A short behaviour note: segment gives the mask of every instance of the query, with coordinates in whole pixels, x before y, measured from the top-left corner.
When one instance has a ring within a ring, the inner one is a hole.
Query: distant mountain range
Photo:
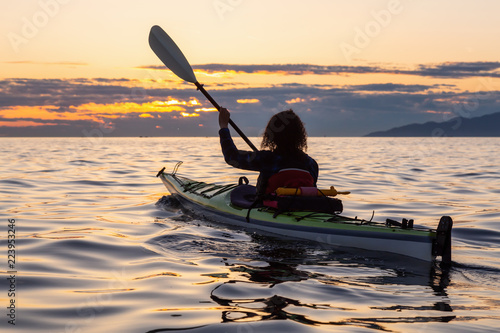
[[[412,124],[394,128],[384,131],[378,131],[370,133],[365,137],[437,137],[441,136],[452,137],[500,137],[500,112],[473,118],[469,118],[457,117],[445,122],[429,122],[422,124]]]

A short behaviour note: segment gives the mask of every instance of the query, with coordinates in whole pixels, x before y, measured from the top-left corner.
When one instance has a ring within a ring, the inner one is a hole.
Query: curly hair
[[[275,114],[269,121],[264,133],[261,145],[262,149],[268,148],[269,150],[283,154],[295,154],[299,152],[305,152],[307,149],[307,134],[303,123],[297,114],[291,109]]]

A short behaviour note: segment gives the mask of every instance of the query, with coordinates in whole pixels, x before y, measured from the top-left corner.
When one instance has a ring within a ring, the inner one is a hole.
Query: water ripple
[[[321,246],[316,243],[264,236],[184,215],[155,175],[163,165],[170,169],[179,159],[185,162],[180,171],[183,175],[219,183],[234,182],[243,174],[254,184],[258,174],[228,167],[222,159],[217,138],[68,138],[24,139],[3,139],[2,154],[9,163],[1,167],[0,191],[3,195],[0,213],[5,220],[16,219],[16,255],[19,332],[158,332],[184,329],[191,332],[253,331],[258,332],[365,332],[376,331],[407,332],[496,331],[499,325],[500,297],[500,243],[498,195],[500,191],[498,139],[422,138],[309,138],[309,152],[320,164],[319,186],[353,191],[342,198],[346,214],[375,220],[413,218],[417,224],[435,227],[441,215],[453,216],[453,264],[449,271],[433,264],[370,251]],[[7,228],[4,222],[0,237],[0,248],[7,249]],[[2,280],[9,276],[5,266],[0,266]]]

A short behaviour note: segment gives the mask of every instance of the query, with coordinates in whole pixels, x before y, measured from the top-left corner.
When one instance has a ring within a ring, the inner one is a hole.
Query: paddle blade
[[[193,83],[197,82],[195,75],[189,63],[181,51],[175,43],[161,27],[156,25],[151,28],[149,36],[149,43],[151,48],[163,63],[176,75],[186,81]]]

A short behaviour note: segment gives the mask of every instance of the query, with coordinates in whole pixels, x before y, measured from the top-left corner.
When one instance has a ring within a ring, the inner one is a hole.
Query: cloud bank
[[[257,75],[333,75],[382,73],[396,75],[411,75],[424,77],[461,79],[476,77],[479,83],[475,91],[459,89],[443,80],[442,84],[421,84],[377,83],[348,85],[303,84],[299,83],[273,84],[263,87],[249,85],[245,88],[232,83],[206,86],[218,103],[231,109],[233,121],[249,136],[259,136],[272,113],[291,108],[302,116],[310,136],[361,136],[370,132],[413,123],[448,120],[455,116],[473,117],[500,111],[500,96],[494,79],[499,77],[500,62],[474,62],[470,63],[447,63],[432,65],[421,65],[411,70],[366,66],[270,65],[241,65],[213,64],[193,66],[197,71],[216,72],[233,72]],[[124,78],[115,79],[96,78],[88,79],[0,79],[0,136],[86,136],[91,135],[114,136],[212,136],[217,134],[217,112],[191,85],[175,83],[167,87],[152,80],[147,82]]]
[[[203,71],[210,73],[219,72],[228,72],[252,74],[272,73],[286,75],[302,75],[311,74],[316,75],[349,74],[382,74],[409,75],[426,77],[447,78],[484,77],[500,78],[500,62],[448,62],[434,65],[424,64],[419,65],[412,69],[406,69],[394,67],[378,66],[344,66],[338,65],[328,66],[324,66],[308,64],[287,64],[255,65],[227,64],[214,64],[194,65],[192,69]],[[155,66],[144,66],[138,67],[147,69],[164,70],[164,66]]]

